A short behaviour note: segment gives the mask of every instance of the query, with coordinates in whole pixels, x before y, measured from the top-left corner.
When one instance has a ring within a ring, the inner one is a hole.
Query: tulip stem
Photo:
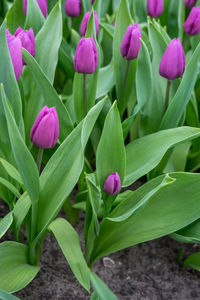
[[[129,72],[130,66],[130,62],[132,61],[128,60],[127,63],[126,70],[124,78],[124,87],[123,85],[124,90],[125,90],[127,83]]]
[[[164,111],[166,111],[168,107],[169,103],[170,88],[170,85],[171,83],[169,79],[167,82],[166,94],[165,99],[165,107]]]
[[[83,74],[83,94],[84,108],[84,114],[86,117],[87,113],[87,87],[86,78],[86,74]]]
[[[36,162],[38,169],[40,175],[40,173],[41,166],[43,155],[43,153],[44,149],[39,147],[37,160],[37,164]]]

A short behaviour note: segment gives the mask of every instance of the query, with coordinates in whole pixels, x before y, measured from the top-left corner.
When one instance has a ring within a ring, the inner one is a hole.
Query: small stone
[[[112,259],[108,257],[104,257],[103,260],[103,264],[105,268],[112,268],[115,264],[115,263]]]

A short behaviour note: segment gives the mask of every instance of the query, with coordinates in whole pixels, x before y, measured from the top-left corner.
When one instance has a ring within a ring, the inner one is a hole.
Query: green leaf
[[[58,218],[49,225],[49,230],[51,230],[55,237],[58,242],[59,246],[61,247],[62,251],[68,262],[73,272],[77,279],[84,288],[89,292],[90,288],[90,284],[89,271],[85,260],[82,253],[79,238],[76,232],[73,228],[65,219],[59,218]]]
[[[14,185],[7,180],[2,177],[0,177],[0,184],[4,185],[7,189],[11,191],[18,199],[21,195],[18,190],[19,189],[16,189]]]
[[[114,71],[116,84],[116,88],[118,104],[120,115],[122,115],[130,98],[133,103],[134,99],[135,89],[135,85],[133,79],[135,71],[135,67],[136,63],[135,60],[129,61],[129,64],[126,59],[122,57],[120,50],[121,43],[127,29],[127,28],[132,22],[130,14],[128,0],[123,0],[121,3],[117,13],[115,30],[113,44],[113,55]]]
[[[14,228],[14,232],[17,239],[19,239],[19,234],[20,228],[23,223],[25,218],[27,215],[31,206],[31,202],[30,198],[27,193],[26,191],[17,201],[13,209]]]
[[[120,222],[113,222],[107,219],[103,220],[100,226],[100,233],[95,242],[94,249],[92,254],[91,261],[94,261],[98,258],[145,241],[152,240],[171,233],[180,229],[188,225],[199,218],[199,214],[200,204],[199,200],[200,194],[199,184],[200,176],[199,174],[186,173],[172,173],[168,175],[177,180],[172,184],[167,185],[154,194],[149,201],[145,204],[134,214],[124,221]],[[120,208],[116,207],[110,216],[111,218],[120,217],[121,213],[131,208],[135,205],[148,193],[162,182],[164,176],[159,177],[150,181],[132,193],[120,204]]]
[[[126,146],[126,172],[125,179],[122,186],[128,186],[134,182],[139,178],[143,176],[149,172],[158,165],[161,160],[168,149],[177,144],[183,142],[191,140],[199,137],[200,133],[200,129],[191,127],[181,127],[177,128],[160,131],[156,133],[137,139]]]
[[[20,299],[2,290],[0,290],[0,299],[3,300],[20,300]]]
[[[25,28],[30,29],[28,28],[32,27],[35,34],[37,34],[40,29],[44,23],[45,21],[45,19],[37,2],[38,1],[31,0],[27,0],[27,13],[25,23]]]
[[[4,234],[5,234],[12,224],[13,220],[13,213],[11,212],[9,213],[5,216],[5,217],[0,220],[0,238],[2,238]]]
[[[96,299],[103,300],[116,300],[118,299],[112,292],[105,284],[95,273],[91,272],[90,273],[90,277],[92,285],[96,293],[96,294],[100,297]]]
[[[123,204],[116,207],[115,212],[117,215],[117,210],[120,210],[120,214],[118,214],[119,216],[112,218],[114,217],[108,217],[108,220],[115,222],[120,222],[124,221],[139,210],[143,205],[147,204],[147,203],[151,198],[152,197],[163,188],[170,184],[174,183],[177,180],[173,178],[171,178],[167,173],[163,179],[161,183],[154,188],[148,193],[130,209],[124,209],[124,208]],[[123,208],[123,212],[122,210]]]
[[[10,293],[12,293],[24,288],[28,284],[30,283],[37,274],[40,268],[36,266],[29,265],[27,259],[28,254],[28,250],[27,246],[19,243],[6,241],[7,242],[0,243],[0,271],[1,269],[0,276],[0,289],[4,290]]]
[[[1,85],[1,95],[3,102],[4,109],[6,117],[9,135],[14,157],[21,177],[24,184],[29,194],[32,201],[35,202],[38,200],[39,194],[39,177],[37,168],[34,160],[32,156],[24,142],[20,133],[17,127],[13,116],[9,107],[8,101],[7,101],[4,90],[3,85]]]
[[[183,266],[185,267],[189,266],[198,271],[200,271],[200,252],[196,252],[198,253],[195,253],[189,256],[184,262]]]
[[[23,183],[21,179],[20,175],[16,168],[8,162],[2,158],[0,158],[0,162],[7,173],[7,174],[18,182],[22,185],[23,185]]]
[[[23,11],[23,0],[17,0],[15,1],[14,1],[11,7],[8,11],[6,16],[7,22],[7,26],[12,34],[14,34],[14,33],[19,26],[23,28],[23,27],[25,20],[25,15]]]
[[[14,71],[12,62],[7,43],[6,34],[6,22],[5,22],[1,25],[0,30],[0,64],[1,68],[0,77],[0,82],[3,83],[6,95],[8,98],[13,110],[15,117],[17,125],[19,128],[21,126],[22,118],[22,112],[21,97]]]
[[[122,183],[124,178],[125,172],[126,156],[124,142],[122,129],[120,117],[117,106],[116,101],[111,108],[106,118],[101,138],[98,146],[97,153],[97,158],[96,165],[98,182],[102,188],[106,179],[110,174],[114,172],[118,172]]]
[[[199,44],[192,56],[187,66],[179,87],[174,97],[171,101],[169,106],[162,120],[161,126],[161,130],[162,129],[172,128],[178,126],[179,123],[186,107],[189,101],[193,91],[196,81],[200,66],[200,42]]]
[[[45,104],[51,107],[51,106],[55,106],[59,117],[60,129],[60,135],[59,137],[62,142],[68,135],[69,135],[73,128],[73,124],[70,117],[68,112],[64,104],[63,104],[56,91],[34,58],[24,49],[23,50],[23,57],[31,71],[33,75],[33,77],[40,90],[40,91],[43,95],[44,99],[44,103],[42,104]]]
[[[87,112],[94,106],[96,97],[97,87],[98,76],[99,72],[100,60],[100,51],[96,38],[96,32],[95,25],[94,14],[93,11],[88,22],[87,30],[86,34],[86,38],[93,36],[97,47],[98,53],[98,65],[96,70],[95,70],[94,74],[85,74],[75,73],[73,84],[73,95],[74,109],[77,121],[77,123],[81,121],[84,117],[85,116],[84,99],[84,84],[86,84],[86,96],[87,108]]]
[[[105,98],[91,109],[86,117],[72,132],[64,141],[48,162],[40,177],[40,195],[38,211],[38,234],[44,231],[57,214],[64,202],[66,198],[70,193],[77,182],[81,173],[84,163],[84,150],[92,129],[105,102]]]
[[[99,73],[97,88],[97,92],[96,97],[97,99],[103,96],[104,96],[113,88],[114,84],[114,75],[113,62],[110,63],[110,64],[102,68],[100,68]]]

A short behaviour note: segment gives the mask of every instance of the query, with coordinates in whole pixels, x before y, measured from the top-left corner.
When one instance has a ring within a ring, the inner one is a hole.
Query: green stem
[[[39,174],[40,172],[41,166],[43,155],[44,149],[39,147],[37,161],[36,163],[38,168]]]
[[[29,263],[32,265],[36,265],[37,259],[36,261],[36,256],[35,247],[35,245],[36,247],[35,242],[31,242],[33,243],[30,243],[28,249],[29,259]]]
[[[186,53],[189,47],[190,39],[190,35],[186,34],[184,41],[184,48],[183,46],[185,53]]]
[[[169,103],[170,88],[170,85],[171,83],[168,79],[167,84],[166,92],[165,101],[165,106],[164,111],[166,111],[168,107]]]
[[[125,89],[127,84],[128,78],[130,67],[130,62],[132,61],[128,60],[127,63],[126,70],[124,78],[124,85],[123,86],[125,91]]]
[[[86,78],[86,74],[83,74],[83,94],[84,108],[84,116],[88,115],[87,114],[87,91]]]

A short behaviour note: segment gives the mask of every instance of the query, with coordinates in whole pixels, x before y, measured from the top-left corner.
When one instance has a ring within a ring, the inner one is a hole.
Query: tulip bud
[[[196,4],[197,0],[184,0],[185,6],[188,8],[190,8]]]
[[[107,177],[107,178],[104,184],[104,192],[106,192],[108,194],[115,195],[119,193],[121,189],[121,181],[118,173],[116,172],[113,173]]]
[[[31,130],[30,138],[32,142],[32,143],[41,148],[52,148],[56,145],[59,135],[59,122],[57,113],[55,107],[49,108],[45,105],[38,115],[34,124]]]
[[[75,53],[74,63],[74,67],[76,72],[86,74],[90,74],[94,73],[97,67],[98,61],[98,55],[96,45],[94,41],[93,37],[87,38],[82,37],[81,40],[80,40]]]
[[[85,36],[87,29],[89,19],[91,15],[91,12],[87,12],[84,16],[82,21],[81,24],[80,28],[80,32],[82,36]],[[95,26],[96,30],[96,34],[98,34],[99,28],[99,21],[96,11],[94,11]]]
[[[181,77],[185,70],[185,56],[183,47],[179,38],[174,38],[169,44],[163,56],[160,64],[159,71],[160,75],[170,80],[174,80],[176,78]]]
[[[66,0],[65,5],[65,11],[67,15],[72,17],[76,17],[80,15],[82,6],[81,4],[81,0]]]
[[[28,30],[24,30],[20,27],[19,26],[15,33],[15,37],[18,37],[21,41],[23,49],[24,47],[34,58],[35,56],[35,39],[33,29],[31,28]],[[24,66],[26,64],[24,60],[23,61]]]
[[[15,74],[17,80],[19,80],[20,76],[22,72],[23,67],[22,58],[22,44],[20,39],[18,38],[20,37],[15,37],[15,36],[10,34],[9,30],[8,29],[6,30],[7,42],[10,54],[12,61]]]
[[[39,4],[40,9],[44,16],[45,18],[47,15],[47,0],[37,0],[38,6]],[[27,0],[23,0],[23,10],[26,16],[27,12]]]
[[[125,34],[122,41],[120,50],[123,57],[126,57],[127,60],[131,60],[137,58],[138,56],[141,45],[140,37],[141,39],[142,37],[141,30],[139,25],[140,24],[136,23],[133,25],[129,25]]]
[[[92,5],[95,1],[96,0],[91,0]]]
[[[163,0],[147,0],[147,9],[148,15],[154,18],[156,18],[160,16],[163,12],[164,8],[164,5]]]
[[[198,7],[193,7],[187,19],[184,24],[184,31],[188,34],[192,36],[197,34],[200,33],[200,6]]]

